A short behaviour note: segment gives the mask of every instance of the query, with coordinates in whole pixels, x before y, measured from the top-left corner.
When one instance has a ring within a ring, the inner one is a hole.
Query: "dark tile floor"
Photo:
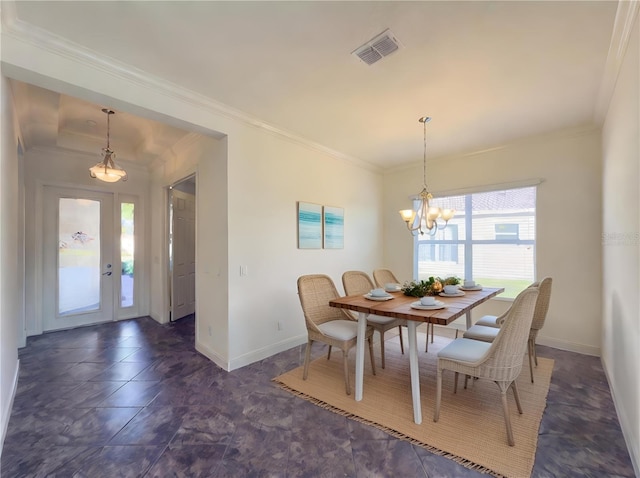
[[[304,345],[227,374],[194,350],[194,321],[192,317],[164,327],[148,317],[32,337],[20,354],[21,367],[18,388],[2,453],[0,473],[2,477],[202,477],[451,477],[484,476],[424,449],[318,407],[281,390],[270,379],[303,363]],[[546,410],[542,421],[533,477],[602,476],[634,477],[633,470],[599,359],[539,346],[539,355],[556,359]],[[318,345],[313,355],[323,354],[322,346]]]

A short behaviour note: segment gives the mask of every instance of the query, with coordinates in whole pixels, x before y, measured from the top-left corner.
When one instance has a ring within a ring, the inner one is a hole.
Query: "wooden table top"
[[[429,322],[440,325],[448,325],[455,320],[465,314],[478,305],[503,292],[504,288],[485,288],[479,291],[465,291],[465,296],[453,297],[435,297],[440,301],[445,303],[445,308],[432,310],[421,310],[411,308],[410,304],[419,300],[419,298],[406,296],[401,292],[394,292],[390,293],[395,298],[385,301],[377,301],[368,299],[361,295],[347,296],[338,298],[330,301],[329,305],[333,307],[342,308],[375,315],[391,317],[422,322]]]

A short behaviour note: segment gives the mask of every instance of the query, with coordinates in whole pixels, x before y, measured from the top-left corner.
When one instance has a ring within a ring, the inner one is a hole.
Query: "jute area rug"
[[[508,393],[509,407],[515,442],[515,447],[508,447],[499,389],[496,384],[488,380],[470,380],[468,388],[464,389],[464,378],[460,376],[457,394],[453,394],[454,372],[444,371],[441,411],[438,423],[432,421],[435,405],[436,353],[453,339],[436,335],[434,344],[429,343],[429,353],[424,352],[425,334],[418,333],[418,340],[422,411],[422,424],[415,425],[413,415],[408,355],[401,355],[398,338],[394,337],[385,341],[386,369],[379,366],[379,344],[375,344],[377,375],[373,377],[367,351],[365,355],[365,367],[363,401],[354,401],[355,349],[349,353],[351,375],[352,395],[345,395],[341,351],[334,350],[329,361],[325,355],[311,362],[307,381],[302,380],[303,366],[297,368],[273,379],[285,389],[324,408],[379,428],[396,437],[401,438],[456,461],[464,466],[500,477],[530,477],[535,458],[539,426],[545,407],[554,361],[538,357],[538,367],[534,369],[535,384],[531,384],[528,367],[528,357],[524,357],[522,372],[517,382],[524,414],[518,414],[512,391]]]

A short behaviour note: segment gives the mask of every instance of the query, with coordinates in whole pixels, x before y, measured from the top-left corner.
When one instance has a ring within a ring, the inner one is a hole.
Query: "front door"
[[[113,194],[93,192],[68,188],[44,187],[44,213],[43,328],[47,331],[92,324],[114,320],[114,288],[119,272],[119,262],[114,262],[115,248]]]

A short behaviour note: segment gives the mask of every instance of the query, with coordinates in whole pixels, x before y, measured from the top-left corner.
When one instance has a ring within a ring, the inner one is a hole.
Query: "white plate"
[[[373,296],[368,293],[364,295],[364,297],[370,300],[379,301],[384,301],[389,300],[395,298],[391,295],[383,296]]]
[[[460,286],[460,289],[464,291],[480,291],[482,290],[482,286],[478,284],[476,286],[468,288],[463,286]]]
[[[458,293],[452,294],[448,294],[444,292],[439,293],[439,296],[446,297],[457,297],[464,296],[465,294],[465,292],[461,291],[456,292]]]
[[[410,304],[411,308],[421,310],[435,310],[442,309],[446,307],[445,303],[440,301],[436,301],[435,305],[426,305],[426,306],[421,304],[420,301],[417,301]]]
[[[387,292],[399,292],[401,290],[401,286],[397,286],[394,288],[385,288],[384,290]]]

